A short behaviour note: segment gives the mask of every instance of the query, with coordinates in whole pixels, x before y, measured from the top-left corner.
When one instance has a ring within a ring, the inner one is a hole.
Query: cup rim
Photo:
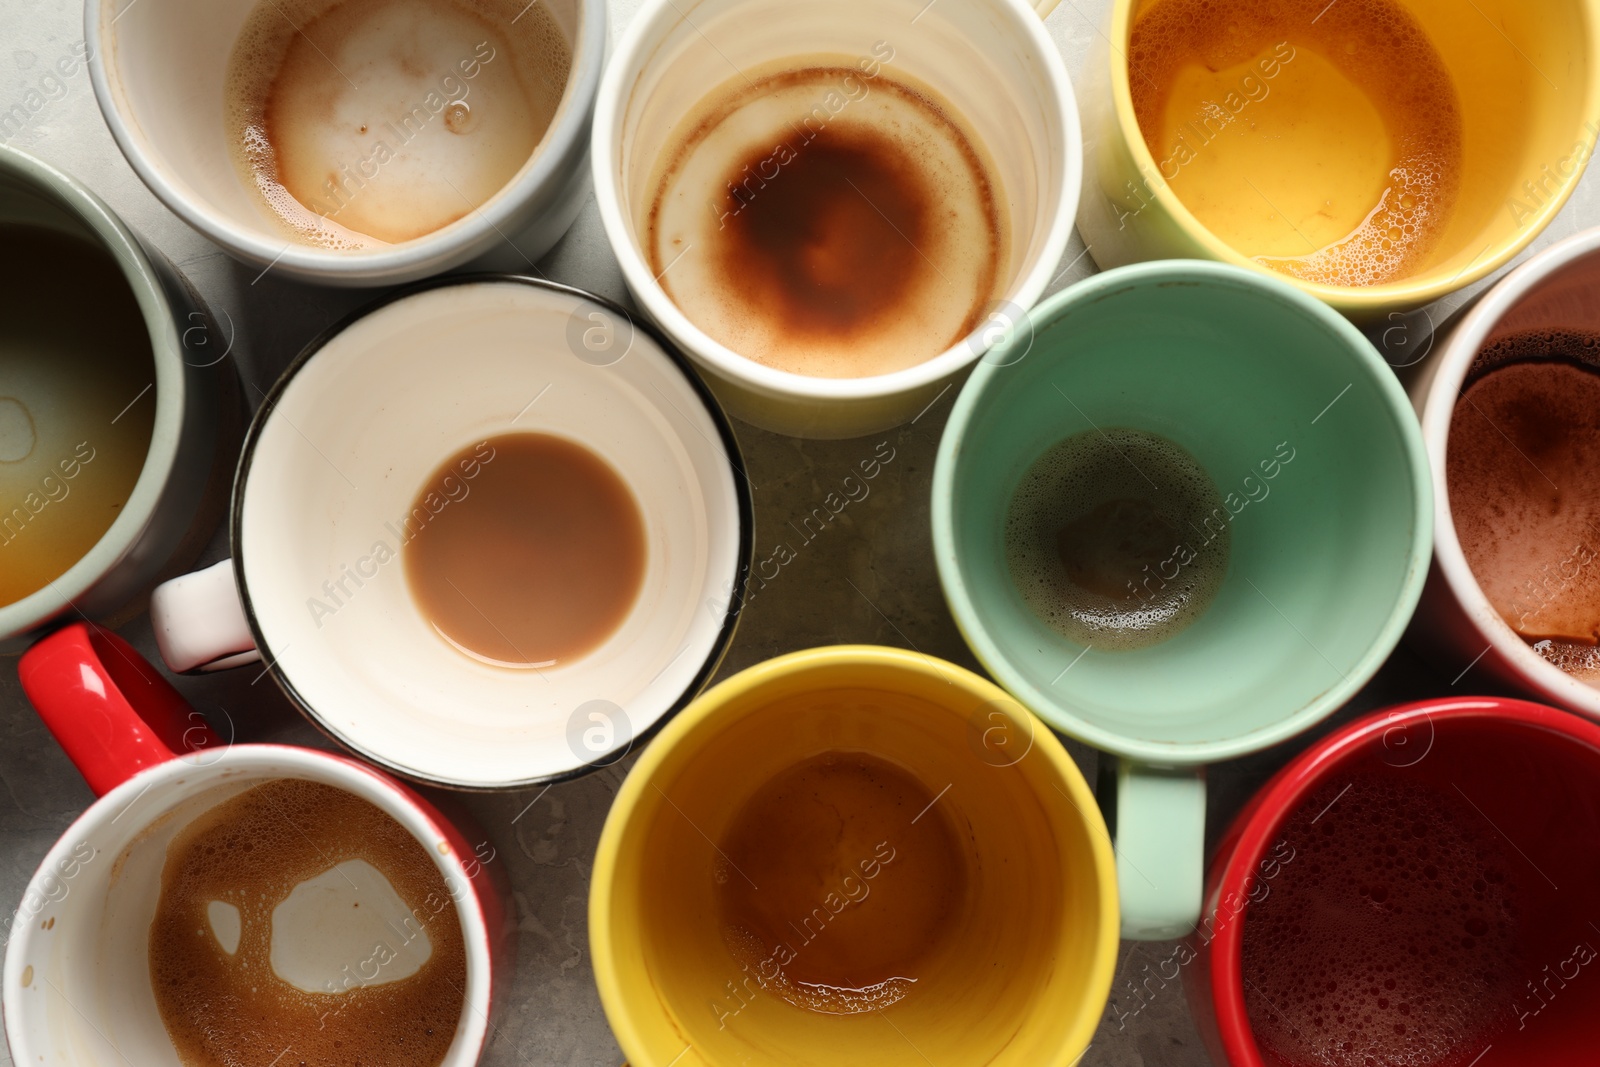
[[[492,993],[491,934],[474,881],[468,877],[456,852],[442,854],[433,842],[450,839],[451,831],[407,787],[376,769],[343,755],[277,743],[250,743],[184,753],[142,769],[86,807],[44,855],[28,882],[29,891],[40,878],[49,875],[74,846],[103,824],[121,817],[144,793],[164,779],[205,781],[223,773],[210,770],[242,760],[310,768],[339,780],[337,786],[375,805],[402,825],[423,847],[445,878],[455,875],[473,891],[455,901],[455,911],[463,932],[470,996],[463,999],[463,1017],[470,1017],[466,1031],[458,1037],[462,1050],[472,1050],[452,1061],[461,1064],[476,1063],[487,1044]],[[36,932],[34,923],[21,924],[5,951],[3,1009],[6,1036],[13,1050],[30,1051],[19,1037],[19,1021],[32,1015],[21,977],[27,948]],[[447,1060],[458,1046],[453,1042]]]
[[[1492,247],[1494,254],[1484,259],[1482,253],[1457,274],[1430,279],[1425,275],[1377,286],[1343,287],[1311,282],[1274,272],[1237,252],[1206,228],[1173,192],[1143,138],[1133,108],[1127,60],[1114,42],[1129,40],[1134,9],[1139,0],[1114,0],[1110,34],[1112,98],[1119,136],[1126,145],[1141,176],[1157,175],[1159,180],[1146,182],[1146,187],[1187,236],[1218,261],[1278,278],[1347,314],[1367,318],[1384,311],[1419,307],[1473,284],[1507,264],[1541,234],[1569,200],[1600,145],[1600,132],[1591,140],[1591,153],[1555,197],[1537,208],[1511,239]],[[1586,30],[1584,40],[1590,60],[1582,114],[1592,122],[1600,121],[1600,27],[1593,5],[1584,1],[1579,8]]]
[[[227,215],[186,194],[145,149],[136,116],[123,114],[120,94],[113,88],[102,27],[105,14],[115,8],[118,0],[85,0],[84,35],[88,50],[87,63],[98,106],[121,152],[147,188],[186,224],[233,256],[251,264],[282,268],[287,275],[319,284],[363,286],[405,282],[454,267],[482,253],[489,237],[505,237],[505,227],[522,228],[514,218],[539,189],[553,188],[562,164],[582,149],[605,56],[608,28],[606,0],[578,0],[579,24],[568,83],[554,120],[518,175],[466,216],[420,237],[367,252],[341,252],[302,243],[285,235],[282,240],[271,240],[236,225]],[[133,5],[127,3],[111,22]]]
[[[840,666],[867,666],[929,677],[955,685],[982,699],[1014,701],[1000,687],[965,668],[922,653],[875,645],[834,645],[791,652],[750,666],[708,690],[671,722],[630,771],[607,814],[592,867],[588,909],[589,938],[595,976],[606,1018],[630,1063],[650,1065],[636,1009],[621,993],[621,972],[638,964],[638,945],[618,943],[612,932],[609,910],[618,878],[617,865],[624,838],[631,832],[638,808],[667,759],[680,745],[696,744],[710,721],[730,705],[737,704],[782,678],[809,672],[825,672]],[[1068,800],[1087,824],[1103,918],[1094,936],[1093,964],[1085,978],[1086,1002],[1097,1006],[1093,1013],[1086,1013],[1062,1043],[1062,1058],[1052,1067],[1071,1067],[1091,1041],[1109,993],[1120,943],[1116,865],[1111,840],[1093,793],[1073,759],[1055,737],[1043,729],[1039,750],[1069,791]]]
[[[1333,308],[1301,290],[1254,271],[1206,260],[1162,260],[1116,268],[1085,279],[1049,298],[1028,314],[1031,329],[1001,343],[994,351],[1004,354],[1009,347],[1031,344],[1041,322],[1048,324],[1078,305],[1091,304],[1118,290],[1149,287],[1183,281],[1250,292],[1284,305],[1341,341],[1355,368],[1375,384],[1403,443],[1403,458],[1410,471],[1416,515],[1411,536],[1409,568],[1389,616],[1361,658],[1336,683],[1290,715],[1243,734],[1200,742],[1161,742],[1132,738],[1085,721],[1062,700],[1039,708],[1022,701],[1050,725],[1097,748],[1128,758],[1157,764],[1190,765],[1232,758],[1265,749],[1297,734],[1335,712],[1375,675],[1403,635],[1422,593],[1433,539],[1428,458],[1411,404],[1389,367],[1362,334]],[[934,556],[946,602],[965,641],[989,673],[1009,692],[1026,692],[1033,688],[990,634],[967,591],[965,571],[955,547],[953,488],[967,429],[986,386],[1009,362],[1003,358],[981,363],[961,391],[948,418],[935,460],[931,513]]]
[[[156,412],[144,463],[120,512],[95,543],[61,575],[22,599],[0,607],[0,639],[26,634],[68,610],[124,558],[139,535],[153,520],[162,492],[176,462],[186,414],[195,400],[188,390],[182,341],[174,320],[175,309],[161,283],[159,271],[132,230],[105,203],[76,178],[20,150],[0,145],[0,175],[9,175],[70,214],[90,232],[96,245],[111,257],[136,300],[150,343]]]
[[[619,135],[627,96],[650,51],[669,27],[689,18],[687,11],[672,0],[647,0],[625,30],[600,82],[591,137],[591,160],[594,188],[602,225],[630,292],[648,314],[694,358],[716,374],[766,396],[811,401],[874,399],[907,393],[946,379],[982,357],[985,349],[973,342],[985,332],[984,326],[926,361],[891,373],[854,378],[830,378],[799,374],[761,364],[717,342],[687,318],[661,287],[630,234],[631,229],[618,188],[621,178],[613,139]],[[1025,37],[1061,115],[1066,166],[1056,214],[1034,267],[1019,278],[1010,304],[1030,308],[1049,285],[1073,233],[1082,184],[1084,146],[1076,98],[1065,65],[1040,16],[1023,0],[994,0],[1011,18],[1011,26]]]
[[[432,278],[391,292],[356,309],[312,338],[279,376],[253,416],[240,451],[229,508],[228,524],[233,575],[250,633],[274,682],[309,722],[329,738],[366,761],[403,779],[461,792],[500,792],[569,781],[621,760],[632,747],[644,745],[692,701],[720,665],[731,644],[745,599],[754,543],[753,503],[741,450],[726,413],[677,348],[649,323],[635,320],[623,307],[603,297],[569,285],[517,274],[479,273]],[[437,289],[509,283],[576,298],[621,317],[652,340],[698,396],[718,432],[732,476],[739,535],[737,566],[718,633],[694,677],[655,721],[610,752],[555,773],[492,783],[425,775],[351,739],[299,692],[274,654],[254,610],[245,571],[242,534],[245,491],[254,454],[269,417],[295,377],[330,342],[351,325],[393,303]]]
[[[1300,800],[1319,784],[1327,770],[1369,743],[1425,723],[1430,747],[1435,720],[1483,720],[1508,722],[1561,735],[1600,752],[1600,726],[1560,710],[1520,699],[1496,697],[1435,697],[1372,712],[1315,743],[1280,770],[1247,801],[1214,857],[1221,866],[1214,889],[1210,887],[1203,914],[1209,914],[1219,901],[1248,899],[1250,881],[1278,828]],[[1230,1062],[1241,1067],[1264,1067],[1245,1005],[1242,972],[1242,943],[1244,922],[1218,922],[1207,973],[1219,1039]]]
[[[1465,313],[1440,353],[1422,403],[1421,430],[1432,464],[1435,510],[1434,561],[1452,597],[1479,638],[1539,696],[1595,719],[1600,719],[1600,688],[1590,686],[1543,659],[1501,618],[1471,572],[1455,526],[1449,496],[1446,462],[1451,419],[1470,367],[1489,335],[1530,293],[1574,263],[1600,251],[1600,227],[1592,228],[1560,241],[1534,255],[1494,285]]]

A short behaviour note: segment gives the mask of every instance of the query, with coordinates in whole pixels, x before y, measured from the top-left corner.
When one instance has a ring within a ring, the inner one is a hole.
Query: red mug
[[[1195,1020],[1215,1063],[1238,1067],[1319,1067],[1398,1063],[1445,1067],[1573,1067],[1595,1064],[1600,1000],[1600,725],[1562,711],[1512,698],[1426,700],[1370,715],[1319,741],[1276,774],[1244,807],[1220,842],[1209,870],[1203,922],[1175,954]]]
[[[179,1060],[151,992],[148,944],[168,842],[195,817],[251,785],[282,778],[305,779],[337,787],[375,805],[412,834],[438,866],[449,898],[433,901],[435,915],[451,905],[461,926],[466,958],[464,1007],[441,1067],[466,1067],[477,1062],[492,1033],[491,1010],[511,971],[506,879],[480,834],[469,835],[408,786],[357,760],[301,747],[271,744],[225,745],[167,681],[118,635],[81,622],[53,633],[22,655],[18,667],[25,693],[98,797],[51,849],[30,882],[9,932],[5,958],[3,1006],[7,1037],[13,1062],[99,1067],[109,1063],[174,1064]],[[428,905],[404,900],[412,915]]]

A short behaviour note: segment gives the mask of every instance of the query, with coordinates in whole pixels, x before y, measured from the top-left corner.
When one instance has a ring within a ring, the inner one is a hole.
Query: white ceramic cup
[[[644,310],[690,354],[730,413],[763,429],[815,438],[851,438],[891,427],[914,417],[994,343],[1025,322],[1024,314],[1050,283],[1070,237],[1082,179],[1082,139],[1073,91],[1062,60],[1035,10],[1021,0],[806,0],[648,0],[628,27],[600,85],[593,132],[593,168],[600,215],[630,291]],[[652,176],[684,113],[741,70],[814,55],[870,56],[879,41],[894,51],[884,70],[909,76],[940,92],[978,135],[994,165],[998,202],[1007,213],[1013,245],[1001,302],[973,335],[923,363],[888,374],[852,379],[805,376],[760,364],[716,342],[682,313],[655,278],[641,245],[653,199]]]
[[[1564,329],[1600,333],[1600,229],[1591,229],[1547,248],[1510,273],[1461,314],[1441,328],[1430,353],[1409,385],[1433,468],[1436,517],[1433,561],[1420,605],[1408,632],[1408,640],[1433,658],[1453,677],[1481,672],[1562,707],[1600,720],[1600,690],[1575,678],[1543,659],[1495,610],[1470,570],[1455,529],[1446,477],[1446,455],[1452,415],[1475,357],[1488,345],[1507,335],[1545,329]]]
[[[373,286],[413,281],[488,255],[482,266],[518,270],[542,256],[568,230],[587,196],[588,134],[608,36],[605,0],[542,0],[572,46],[572,64],[564,97],[539,148],[498,193],[458,221],[416,239],[372,250],[336,251],[291,240],[249,190],[231,157],[224,114],[226,65],[247,18],[261,0],[85,0],[85,32],[93,86],[107,124],[128,161],[152,192],[185,222],[238,259],[306,281],[341,286]]]
[[[413,779],[462,789],[512,788],[568,777],[614,760],[694,696],[710,677],[733,634],[752,542],[751,504],[731,430],[704,387],[670,347],[619,309],[577,290],[509,275],[430,283],[376,305],[307,347],[266,398],[247,436],[234,490],[231,561],[164,584],[151,599],[152,622],[163,657],[173,670],[215,669],[263,658],[286,693],[324,730],[364,757]],[[414,499],[435,470],[454,453],[499,434],[520,431],[560,435],[598,454],[629,486],[644,518],[647,549],[642,588],[627,617],[599,647],[569,664],[527,671],[470,659],[440,638],[411,595],[401,559]]]
[[[3,1008],[11,1059],[17,1063],[80,1067],[136,1064],[140,1067],[182,1067],[159,1012],[150,980],[149,943],[169,843],[195,818],[244,790],[274,779],[304,779],[343,789],[386,812],[422,845],[443,877],[449,900],[403,902],[425,925],[449,909],[461,926],[466,958],[464,1003],[453,1042],[440,1067],[469,1067],[478,1062],[491,1031],[492,986],[509,977],[512,944],[505,921],[508,885],[488,842],[477,845],[423,799],[382,773],[346,757],[285,745],[225,745],[138,654],[112,633],[76,624],[33,647],[21,663],[22,683],[48,726],[100,795],[46,854],[12,917],[5,954]],[[316,959],[331,975],[340,973],[341,951],[329,956],[328,947],[351,940],[311,922],[288,935],[288,955]]]

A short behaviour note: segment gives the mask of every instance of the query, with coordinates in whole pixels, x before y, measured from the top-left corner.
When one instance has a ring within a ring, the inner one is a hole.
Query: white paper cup
[[[1492,677],[1568,709],[1600,720],[1600,690],[1560,670],[1533,650],[1496,611],[1471,572],[1456,532],[1446,476],[1446,461],[1451,419],[1473,361],[1486,346],[1507,335],[1540,330],[1575,330],[1600,333],[1600,229],[1591,229],[1547,248],[1506,276],[1459,317],[1442,327],[1431,352],[1408,389],[1417,410],[1433,468],[1436,515],[1433,564],[1407,638],[1459,681],[1470,672]]]
[[[695,695],[712,674],[734,632],[752,541],[751,503],[732,431],[702,386],[671,348],[619,310],[579,291],[523,278],[495,276],[428,284],[371,308],[307,347],[265,400],[247,437],[233,494],[232,561],[164,584],[152,596],[151,617],[163,658],[174,671],[228,667],[259,658],[313,722],[365,758],[413,779],[456,788],[498,790],[565,778],[614,761]],[[569,664],[517,670],[474,660],[444,642],[413,600],[401,557],[416,493],[446,459],[479,441],[519,430],[564,436],[602,457],[630,489],[645,522],[646,560],[641,589],[625,620],[597,648]]]
[[[913,418],[957,375],[1012,329],[1023,327],[1023,314],[1051,282],[1072,231],[1082,178],[1082,142],[1074,95],[1064,66],[1037,13],[1021,0],[806,0],[648,0],[626,32],[601,82],[593,133],[593,169],[601,218],[630,290],[646,312],[694,359],[723,403],[739,418],[767,429],[806,437],[841,438],[876,432]],[[656,279],[641,244],[654,193],[650,179],[683,114],[740,71],[810,55],[870,56],[877,41],[894,49],[886,70],[918,80],[940,93],[977,133],[995,167],[997,201],[1008,214],[1013,247],[1002,301],[973,335],[921,364],[889,374],[850,379],[804,376],[757,363],[713,340],[681,312]]]
[[[481,206],[455,222],[414,240],[369,250],[340,252],[291,240],[246,185],[230,153],[224,115],[226,65],[247,18],[261,0],[85,0],[85,29],[93,86],[107,124],[128,161],[152,192],[184,221],[238,259],[306,281],[340,286],[373,286],[417,280],[491,253],[497,265],[527,264],[539,258],[567,231],[587,196],[586,169],[589,128],[607,40],[605,0],[543,0],[573,48],[566,93],[540,146],[508,184]]]

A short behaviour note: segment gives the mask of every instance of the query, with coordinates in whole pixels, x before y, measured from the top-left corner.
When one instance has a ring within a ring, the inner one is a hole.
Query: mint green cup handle
[[[1200,917],[1203,889],[1206,792],[1203,767],[1161,767],[1120,759],[1116,777],[1116,851],[1123,939],[1137,940],[1172,940],[1193,932]]]
[[[1422,591],[1432,549],[1432,474],[1414,410],[1392,371],[1348,320],[1287,283],[1222,264],[1164,261],[1111,270],[1049,297],[973,371],[949,416],[936,460],[930,508],[934,555],[952,617],[978,660],[1008,692],[1053,728],[1105,753],[1107,804],[1116,776],[1118,860],[1126,938],[1186,936],[1198,917],[1202,897],[1204,792],[1197,766],[1261,751],[1310,727],[1344,704],[1372,677],[1398,642]],[[1023,478],[1039,457],[1069,435],[1127,427],[1161,436],[1187,451],[1207,473],[1226,505],[1214,517],[1231,530],[1227,575],[1213,602],[1182,633],[1140,648],[1093,647],[1062,633],[1028,605],[1007,562],[1006,519]]]

